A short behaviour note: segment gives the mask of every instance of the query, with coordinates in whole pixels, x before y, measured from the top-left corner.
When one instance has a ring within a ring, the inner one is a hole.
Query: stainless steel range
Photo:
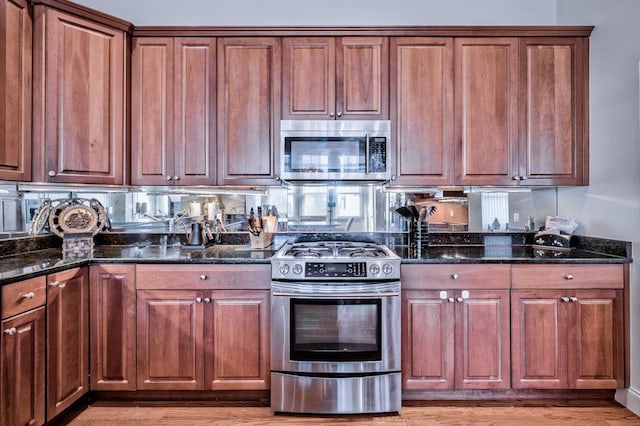
[[[400,258],[385,246],[367,242],[329,241],[288,243],[273,257],[271,293],[271,407],[275,412],[343,414],[399,412],[401,408],[401,380],[400,327],[401,305]]]

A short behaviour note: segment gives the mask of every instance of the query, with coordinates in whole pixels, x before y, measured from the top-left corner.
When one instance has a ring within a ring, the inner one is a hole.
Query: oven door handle
[[[370,169],[369,159],[370,151],[370,143],[369,134],[366,134],[365,145],[365,174],[368,174]]]
[[[352,298],[368,298],[391,297],[398,297],[401,295],[397,292],[375,293],[348,293],[330,294],[312,293],[280,292],[273,292],[272,296],[292,297],[296,297],[298,298],[303,297],[317,299],[329,299]]]

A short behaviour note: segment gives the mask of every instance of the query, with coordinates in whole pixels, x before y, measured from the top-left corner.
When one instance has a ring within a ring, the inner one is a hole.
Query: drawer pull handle
[[[4,333],[11,336],[15,335],[17,332],[16,328],[15,327],[11,327],[11,328],[4,330]]]
[[[561,301],[566,303],[570,301],[570,298],[565,296],[563,297],[561,297]]]
[[[66,283],[62,283],[58,281],[55,281],[49,284],[51,287],[60,288],[64,288],[66,287]]]
[[[459,274],[455,273],[451,275],[451,279],[456,280],[458,280],[460,278]]]
[[[35,293],[33,292],[29,292],[22,295],[23,300],[24,299],[33,299],[35,297]]]
[[[207,275],[203,274],[199,276],[200,280],[204,281],[207,280]]]
[[[565,279],[568,280],[573,280],[574,276],[573,278],[573,275],[569,274],[565,276]]]

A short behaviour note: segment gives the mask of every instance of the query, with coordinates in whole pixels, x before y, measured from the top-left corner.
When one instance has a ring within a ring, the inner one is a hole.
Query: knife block
[[[273,241],[274,233],[262,231],[259,235],[255,235],[249,232],[250,241],[250,245],[251,249],[263,249],[269,247]]]

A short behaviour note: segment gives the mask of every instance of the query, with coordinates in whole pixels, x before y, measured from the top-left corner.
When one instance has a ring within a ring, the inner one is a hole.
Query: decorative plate
[[[31,223],[29,231],[29,235],[33,236],[40,234],[48,222],[49,216],[51,209],[51,199],[45,198],[36,212]]]
[[[104,228],[108,220],[105,209],[99,201],[94,199],[90,200],[78,198],[73,198],[62,201],[51,209],[51,213],[49,216],[49,225],[51,230],[57,235],[61,237],[69,233],[92,233],[94,236]]]

